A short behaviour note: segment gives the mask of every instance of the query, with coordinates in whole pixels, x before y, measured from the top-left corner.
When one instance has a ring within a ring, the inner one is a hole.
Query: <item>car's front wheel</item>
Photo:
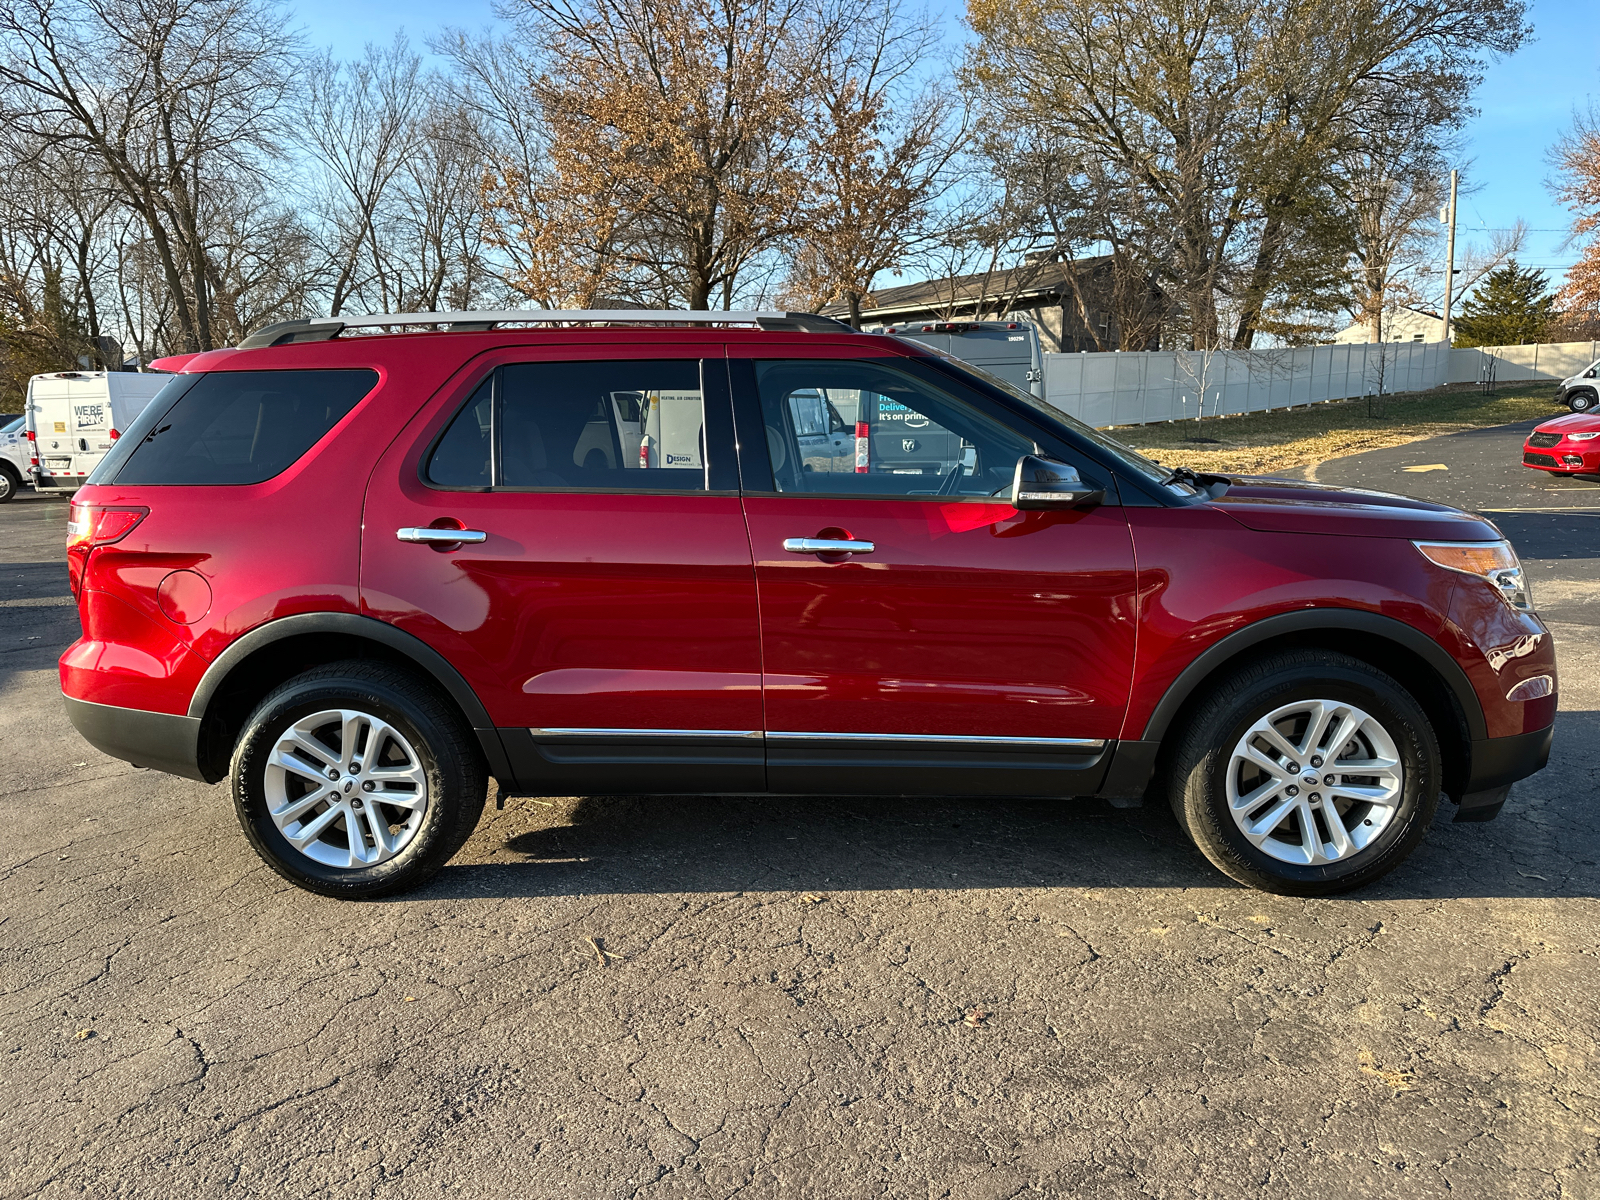
[[[8,466],[0,465],[0,503],[8,502],[14,498],[20,488],[20,480]]]
[[[479,752],[456,712],[432,688],[408,673],[383,664],[349,661],[310,670],[287,681],[267,696],[251,715],[234,751],[231,772],[236,811],[248,840],[272,870],[299,886],[324,895],[350,899],[379,897],[415,888],[436,872],[468,840],[485,802],[486,774]]]
[[[1221,682],[1190,717],[1173,756],[1169,795],[1177,818],[1212,863],[1235,879],[1266,891],[1299,896],[1327,895],[1358,888],[1386,874],[1407,857],[1428,829],[1440,798],[1440,756],[1436,738],[1425,712],[1398,682],[1373,666],[1341,653],[1308,650],[1277,654],[1254,663]]]
[[[1581,413],[1589,411],[1595,408],[1597,404],[1597,398],[1595,393],[1585,390],[1581,390],[1571,394],[1568,399],[1568,405],[1572,412]]]

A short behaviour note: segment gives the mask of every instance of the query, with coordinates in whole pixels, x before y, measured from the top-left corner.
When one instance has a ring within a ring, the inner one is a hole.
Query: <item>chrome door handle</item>
[[[396,538],[401,542],[431,544],[484,543],[488,535],[484,531],[460,529],[403,527],[396,531]]]
[[[783,541],[783,548],[786,552],[798,554],[829,553],[867,554],[875,552],[875,544],[869,541],[813,538],[788,538]]]

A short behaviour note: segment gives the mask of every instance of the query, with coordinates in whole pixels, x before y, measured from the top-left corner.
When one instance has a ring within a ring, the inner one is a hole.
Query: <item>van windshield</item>
[[[25,420],[25,414],[20,414],[13,417],[0,426],[0,434],[8,434],[16,431],[21,428]]]

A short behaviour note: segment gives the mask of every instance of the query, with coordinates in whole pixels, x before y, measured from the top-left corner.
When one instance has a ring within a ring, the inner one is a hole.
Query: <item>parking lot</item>
[[[1319,465],[1318,480],[1403,492],[1487,511],[1519,547],[1560,653],[1561,706],[1551,767],[1517,787],[1498,822],[1436,826],[1412,860],[1374,887],[1344,898],[1302,901],[1248,892],[1212,870],[1160,806],[1118,809],[1100,801],[571,798],[492,803],[467,850],[426,890],[386,902],[344,905],[295,890],[261,865],[238,832],[227,791],[139,770],[90,750],[60,712],[54,660],[77,633],[62,556],[66,503],[27,495],[0,510],[0,1095],[0,1196],[911,1197],[1580,1196],[1600,1194],[1600,621],[1600,482],[1553,481],[1518,465],[1524,425],[1422,441]]]

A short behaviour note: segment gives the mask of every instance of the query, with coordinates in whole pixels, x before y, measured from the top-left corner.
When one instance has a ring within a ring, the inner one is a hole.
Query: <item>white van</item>
[[[26,476],[31,456],[25,434],[25,414],[0,414],[0,504],[9,501],[17,494]]]
[[[1556,403],[1565,404],[1575,413],[1591,412],[1600,406],[1600,383],[1597,379],[1597,374],[1600,370],[1600,361],[1591,364],[1583,371],[1561,381],[1556,396]]]
[[[969,321],[886,325],[868,331],[889,334],[927,344],[999,378],[1023,391],[1042,399],[1044,395],[1044,368],[1038,330],[1032,323],[1016,321]]]
[[[638,468],[703,469],[703,409],[701,393],[697,391],[652,391],[642,396],[642,424]]]
[[[59,372],[31,377],[25,403],[27,439],[33,444],[28,471],[35,489],[42,492],[70,492],[81,486],[116,438],[174,376],[162,373],[102,372]]]

